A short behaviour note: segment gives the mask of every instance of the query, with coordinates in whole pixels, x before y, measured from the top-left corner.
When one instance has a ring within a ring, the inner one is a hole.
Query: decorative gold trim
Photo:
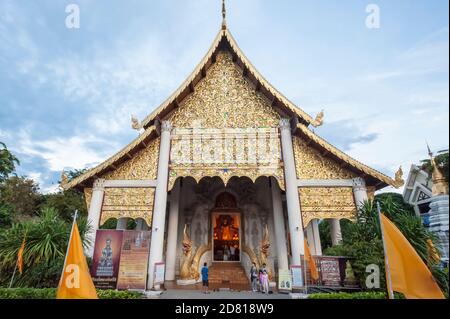
[[[354,198],[352,187],[302,187],[298,190],[300,202],[303,224],[305,227],[314,219],[321,219],[330,218],[355,220],[357,210]]]
[[[396,188],[401,187],[400,183],[376,170],[371,168],[360,162],[352,158],[322,138],[317,135],[309,129],[303,124],[298,124],[297,127],[302,133],[317,144],[324,148],[324,149],[349,165],[357,169],[365,174],[369,175],[383,183],[390,185]]]
[[[120,151],[111,157],[107,160],[95,167],[91,169],[82,175],[63,185],[62,186],[64,190],[68,190],[77,186],[85,181],[90,178],[95,176],[127,155],[131,151],[140,144],[154,132],[156,131],[156,128],[153,126],[145,130],[143,134],[142,134],[136,139]]]
[[[126,217],[135,219],[140,218],[144,219],[148,225],[152,224],[155,188],[106,188],[103,201],[100,221],[100,225],[110,218],[118,218]]]

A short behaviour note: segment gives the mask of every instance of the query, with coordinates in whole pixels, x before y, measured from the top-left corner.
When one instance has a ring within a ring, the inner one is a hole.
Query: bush
[[[56,289],[52,288],[39,289],[27,288],[0,288],[0,299],[54,299],[56,295]]]
[[[56,288],[46,288],[42,289],[28,288],[0,288],[0,299],[56,299]],[[99,299],[142,299],[142,294],[138,292],[123,291],[109,290],[97,290],[97,292]]]
[[[56,210],[49,208],[42,211],[39,219],[20,223],[21,224],[13,223],[9,229],[0,230],[0,284],[7,285],[13,273],[17,260],[18,251],[23,241],[23,239],[26,235],[26,243],[23,255],[24,272],[22,276],[17,274],[13,283],[14,287],[33,287],[37,288],[46,287],[55,287],[59,279],[66,250],[70,234],[71,225],[60,218]],[[86,217],[79,217],[78,224],[82,239],[89,228]],[[88,244],[85,239],[83,244]]]
[[[349,293],[341,292],[339,293],[322,293],[312,294],[308,296],[308,299],[385,299],[387,298],[386,293],[382,292],[363,292]]]

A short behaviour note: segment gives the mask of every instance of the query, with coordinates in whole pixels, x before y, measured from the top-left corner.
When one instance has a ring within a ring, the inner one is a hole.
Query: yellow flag
[[[25,238],[24,238],[20,248],[18,252],[18,256],[17,263],[18,269],[21,275],[23,272],[23,253],[25,248],[25,244],[26,242]]]
[[[57,299],[98,299],[97,293],[90,275],[83,249],[82,242],[76,222],[75,222],[73,227],[71,239],[69,243],[66,260],[62,276],[57,291]]]
[[[304,241],[305,247],[305,261],[308,262],[310,269],[312,279],[317,280],[319,279],[319,275],[317,267],[315,262],[310,251],[309,245],[308,244],[306,240]]]
[[[426,265],[409,242],[395,225],[384,215],[380,213],[381,217],[381,221],[384,233],[385,251],[388,261],[392,286],[392,290],[403,293],[407,299],[445,299],[444,295],[435,281],[430,271]]]

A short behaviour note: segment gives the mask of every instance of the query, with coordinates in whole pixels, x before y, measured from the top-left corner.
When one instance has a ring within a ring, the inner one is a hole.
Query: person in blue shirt
[[[207,263],[204,263],[204,265],[201,270],[202,279],[203,287],[203,293],[207,294],[208,292],[209,294],[208,288],[209,290],[209,277],[208,279],[209,271],[207,265]]]

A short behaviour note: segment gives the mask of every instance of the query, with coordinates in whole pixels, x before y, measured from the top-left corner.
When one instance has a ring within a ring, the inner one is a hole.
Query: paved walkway
[[[209,294],[204,294],[200,291],[196,290],[187,290],[169,289],[165,291],[159,296],[155,298],[164,299],[291,299],[291,296],[288,294],[277,293],[269,294],[264,294],[256,292],[246,291],[220,291],[212,292]]]

